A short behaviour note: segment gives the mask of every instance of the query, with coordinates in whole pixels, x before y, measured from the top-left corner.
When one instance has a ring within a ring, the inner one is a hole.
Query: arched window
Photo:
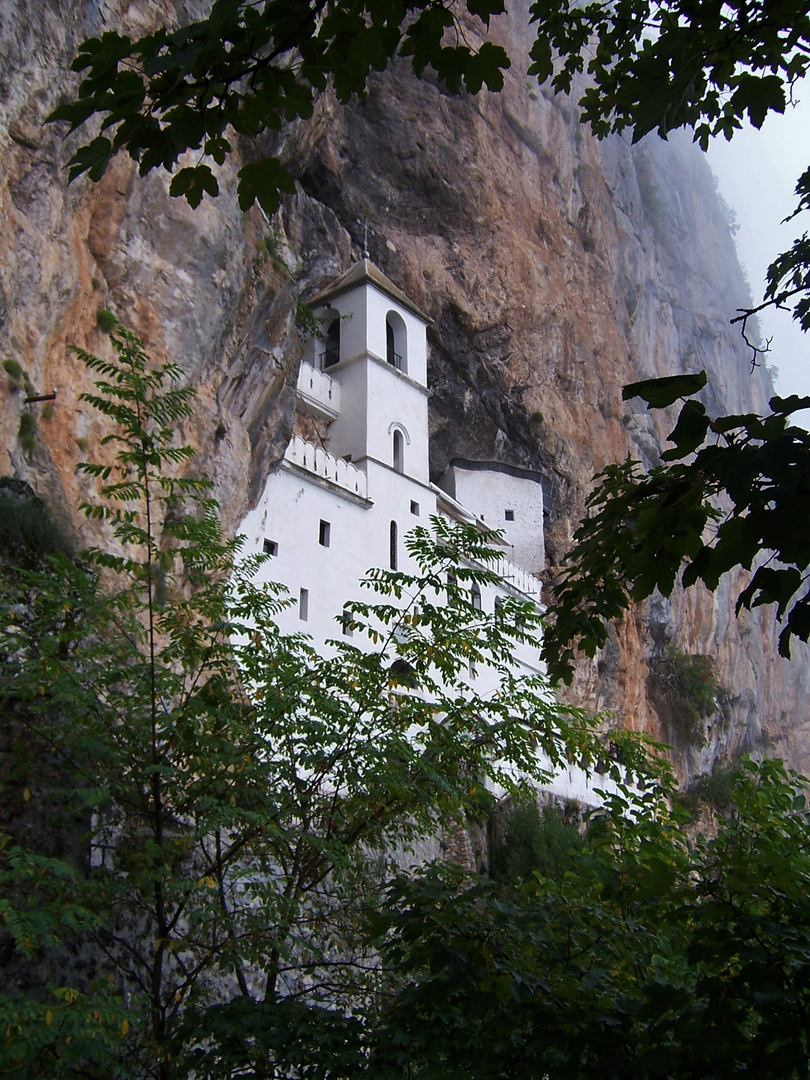
[[[325,369],[335,365],[340,361],[340,318],[336,316],[328,326],[325,344],[325,350],[321,355],[321,368]]]
[[[393,519],[390,523],[389,538],[389,563],[390,569],[397,570],[397,523]]]
[[[471,589],[471,602],[474,609],[480,611],[482,608],[482,600],[480,587],[478,586],[477,582],[473,582]]]
[[[386,358],[388,363],[403,373],[407,373],[407,335],[405,323],[401,316],[396,311],[389,311],[386,317]]]
[[[393,450],[393,469],[399,473],[404,473],[404,441],[402,431],[395,429],[392,436]]]

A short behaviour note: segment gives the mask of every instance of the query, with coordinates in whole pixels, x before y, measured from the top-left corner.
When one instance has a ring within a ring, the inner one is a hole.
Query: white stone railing
[[[341,388],[340,383],[333,379],[326,373],[318,370],[307,362],[302,362],[299,371],[297,386],[298,394],[313,408],[334,419],[340,413],[341,399]]]
[[[486,568],[493,571],[509,585],[526,595],[539,605],[541,601],[541,584],[536,577],[523,568],[505,558],[501,558],[495,562],[485,564]]]
[[[285,453],[285,460],[320,479],[328,481],[345,490],[364,499],[368,499],[368,476],[351,463],[330,454],[323,449],[303,440],[300,436],[294,436]]]

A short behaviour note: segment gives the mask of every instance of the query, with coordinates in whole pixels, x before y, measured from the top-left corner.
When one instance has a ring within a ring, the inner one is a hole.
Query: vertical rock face
[[[196,467],[213,479],[227,528],[236,528],[283,451],[292,426],[292,391],[301,350],[295,306],[359,255],[360,219],[369,219],[371,258],[434,319],[431,341],[432,473],[438,478],[452,457],[483,458],[543,470],[557,492],[545,544],[551,565],[561,562],[596,470],[629,454],[655,463],[667,430],[667,421],[620,399],[622,383],[706,367],[710,378],[709,407],[719,413],[765,409],[772,390],[766,371],[755,369],[730,317],[748,297],[712,178],[699,152],[684,139],[596,142],[580,124],[575,106],[526,79],[525,34],[520,10],[498,28],[514,62],[503,93],[453,97],[431,79],[417,81],[403,64],[375,77],[364,100],[343,108],[324,97],[311,120],[285,133],[280,148],[300,187],[273,222],[239,212],[227,171],[221,178],[222,195],[194,211],[168,196],[165,176],[138,177],[130,160],[120,157],[97,186],[80,179],[67,189],[64,167],[73,143],[42,120],[74,83],[68,67],[78,41],[113,24],[141,33],[153,21],[176,17],[174,5],[28,3],[17,0],[0,11],[0,273],[0,356],[16,358],[37,391],[59,391],[52,417],[39,416],[34,446],[18,439],[22,399],[0,371],[0,473],[23,478],[68,517],[82,492],[73,470],[78,458],[92,456],[101,431],[78,397],[88,381],[69,344],[103,352],[108,346],[95,321],[98,308],[109,307],[143,336],[153,355],[178,361],[199,392],[199,409],[184,436],[199,449]],[[711,595],[694,590],[635,612],[617,628],[597,665],[583,664],[572,692],[582,703],[614,711],[617,722],[668,736],[649,695],[648,658],[672,643],[684,654],[711,653],[729,700],[698,744],[680,744],[677,763],[685,776],[707,769],[715,756],[764,743],[800,766],[810,754],[801,711],[810,666],[777,660],[771,613],[735,617],[733,582]]]

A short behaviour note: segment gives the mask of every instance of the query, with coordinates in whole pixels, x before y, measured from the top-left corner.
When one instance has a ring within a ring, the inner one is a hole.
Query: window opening
[[[395,470],[400,473],[404,473],[404,442],[402,432],[398,430],[394,430],[393,435],[393,466]]]
[[[391,520],[389,534],[389,561],[390,569],[397,570],[397,523]]]
[[[494,603],[494,609],[496,616],[500,614],[502,608],[505,602],[503,596],[496,596]]]
[[[471,602],[474,609],[480,611],[482,608],[482,600],[480,588],[476,582],[473,582],[471,590]]]
[[[410,503],[410,513],[415,516],[420,516],[420,506],[418,502],[412,500]]]
[[[331,541],[331,526],[330,522],[324,520],[320,520],[319,527],[319,545],[326,547],[330,547]]]
[[[387,320],[386,327],[387,362],[398,370],[402,370],[402,355],[396,351],[395,333],[391,322]]]
[[[352,615],[350,609],[344,609],[341,616],[341,622],[342,634],[347,637],[352,637],[353,635]]]
[[[515,513],[513,509],[505,509],[505,521],[515,521]]]
[[[320,355],[322,369],[326,369],[338,363],[340,359],[340,317],[335,317],[329,325],[325,341],[325,351]]]
[[[404,373],[407,369],[407,362],[406,349],[407,335],[405,323],[397,312],[391,310],[386,317],[386,361],[397,370]]]
[[[263,542],[263,552],[268,555],[277,557],[279,546],[277,541],[265,538]]]
[[[309,590],[302,587],[299,591],[299,621],[308,621],[308,612]]]

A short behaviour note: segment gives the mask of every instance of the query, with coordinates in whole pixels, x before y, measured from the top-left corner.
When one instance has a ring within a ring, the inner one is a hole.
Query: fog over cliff
[[[772,388],[766,370],[752,370],[749,352],[729,320],[748,296],[712,176],[701,154],[686,138],[596,141],[579,122],[576,106],[524,76],[526,39],[520,5],[496,27],[514,59],[503,93],[453,97],[432,79],[416,80],[404,64],[373,78],[366,98],[343,108],[325,94],[310,121],[290,127],[275,143],[299,188],[269,223],[256,208],[244,217],[237,208],[230,163],[220,171],[221,196],[194,210],[167,195],[167,176],[137,177],[133,162],[119,156],[101,182],[67,185],[64,165],[76,143],[43,119],[76,82],[68,67],[79,40],[112,24],[143,33],[151,19],[174,18],[174,4],[16,2],[0,10],[0,354],[18,360],[37,391],[59,391],[53,416],[40,419],[36,447],[27,450],[18,439],[21,398],[0,378],[0,475],[19,476],[82,530],[72,511],[83,491],[73,467],[102,434],[99,420],[78,399],[88,380],[69,343],[103,353],[109,346],[96,325],[96,310],[108,306],[143,337],[155,358],[176,360],[199,391],[198,409],[184,436],[199,449],[196,467],[213,479],[227,529],[236,530],[283,451],[293,426],[293,390],[302,348],[295,327],[295,306],[360,256],[363,218],[368,219],[370,257],[430,316],[431,468],[436,480],[452,457],[495,459],[544,471],[556,492],[545,543],[550,564],[560,563],[579,519],[595,471],[629,454],[656,463],[668,421],[621,399],[621,386],[636,379],[706,368],[710,411],[765,410]],[[810,671],[803,652],[790,664],[778,658],[771,611],[735,616],[733,582],[712,595],[697,589],[634,611],[617,629],[598,663],[583,662],[571,694],[589,707],[611,709],[619,723],[676,739],[680,771],[687,777],[708,769],[715,757],[761,746],[807,769],[810,755],[803,708]],[[712,654],[729,702],[710,722],[703,746],[680,741],[652,705],[649,660],[671,645],[688,654]]]

